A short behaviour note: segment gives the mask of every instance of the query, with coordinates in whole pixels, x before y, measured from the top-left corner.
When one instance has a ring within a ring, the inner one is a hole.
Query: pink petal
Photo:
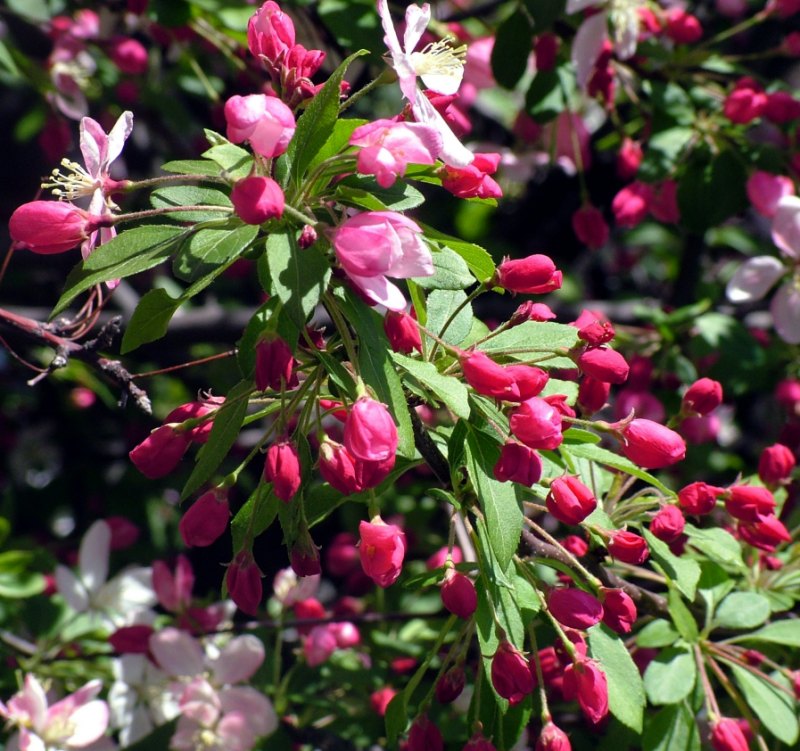
[[[103,736],[108,726],[109,716],[109,710],[107,704],[100,700],[95,700],[81,706],[70,715],[70,726],[75,730],[70,737],[64,739],[70,747],[82,748],[93,743]]]
[[[785,342],[792,344],[800,344],[800,288],[790,281],[781,286],[773,298],[771,305],[771,311],[776,331]]]
[[[247,681],[257,670],[263,662],[265,654],[262,642],[256,637],[252,635],[242,635],[231,640],[221,651],[218,657],[213,661],[212,668],[215,681],[219,684],[229,684]]]
[[[80,149],[84,159],[84,163],[87,171],[94,178],[100,178],[101,167],[107,158],[108,148],[108,137],[100,124],[90,117],[82,117],[80,124],[79,133]]]
[[[252,687],[244,686],[224,688],[220,693],[221,705],[224,713],[235,712],[240,712],[246,717],[251,728],[256,736],[263,736],[271,734],[278,727],[278,721],[276,713],[269,699]]]
[[[407,304],[403,294],[399,288],[393,284],[384,276],[361,277],[349,275],[350,279],[363,291],[366,296],[376,303],[381,304],[391,310],[398,311],[404,311]]]
[[[187,633],[174,628],[169,627],[151,635],[149,642],[150,649],[159,666],[167,673],[174,676],[195,676],[201,674],[204,669],[204,654],[203,649],[199,642]]]
[[[758,256],[748,260],[737,269],[726,288],[726,294],[729,300],[735,303],[752,302],[762,299],[773,285],[783,276],[786,270],[783,264],[778,259],[771,256]]]
[[[576,78],[579,88],[585,90],[593,72],[595,64],[602,50],[605,41],[608,37],[606,13],[602,12],[592,16],[583,22],[577,32],[572,47],[572,62],[576,72]]]
[[[61,565],[56,565],[55,576],[57,590],[64,598],[70,607],[77,612],[82,612],[88,609],[89,605],[89,594],[84,586],[73,573],[71,570]]]
[[[412,105],[412,109],[415,119],[419,122],[434,127],[442,138],[442,145],[440,157],[444,163],[452,167],[463,168],[473,162],[474,156],[455,135],[447,123],[425,95],[420,95]]]
[[[772,224],[772,238],[775,245],[791,258],[800,260],[800,196],[789,195],[783,197],[779,200]]]
[[[431,18],[430,4],[426,3],[421,6],[412,3],[406,9],[405,17],[406,27],[403,40],[404,50],[406,54],[411,54],[415,49],[426,30]]]
[[[120,154],[123,148],[125,142],[131,134],[133,126],[133,113],[126,110],[120,116],[108,134],[107,152],[105,165],[107,170],[109,166]]]

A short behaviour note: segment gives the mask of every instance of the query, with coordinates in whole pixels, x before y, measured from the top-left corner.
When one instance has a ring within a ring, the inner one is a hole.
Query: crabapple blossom
[[[230,513],[227,491],[217,487],[201,495],[183,514],[179,523],[179,530],[182,539],[188,547],[203,547],[213,544],[227,529]]]
[[[598,599],[587,592],[574,587],[552,589],[547,596],[547,606],[553,617],[566,627],[581,630],[585,630],[598,623],[603,617],[603,607]]]
[[[284,194],[277,182],[268,177],[253,175],[240,180],[235,183],[231,192],[230,198],[237,216],[248,224],[259,225],[271,219],[277,219],[282,216],[285,204]]]
[[[373,580],[378,586],[385,588],[394,583],[400,575],[407,545],[404,532],[397,526],[393,524],[387,524],[379,519],[373,522],[361,521],[359,527],[360,538],[359,549],[360,560],[365,574]]]
[[[227,136],[234,144],[248,141],[255,152],[264,157],[269,158],[279,156],[285,152],[294,133],[296,125],[293,113],[280,99],[262,94],[254,94],[245,96],[234,95],[226,101],[224,111],[227,124]]]
[[[99,217],[69,203],[58,201],[33,201],[22,205],[14,211],[9,221],[9,232],[13,241],[19,246],[40,254],[54,254],[67,251],[87,240],[98,225]]]
[[[511,705],[519,704],[534,688],[534,679],[528,662],[519,650],[506,639],[502,639],[499,644],[491,663],[491,677],[492,683],[498,695],[508,700]]]
[[[397,429],[391,414],[385,405],[367,396],[363,396],[353,404],[348,414],[344,429],[344,445],[353,457],[366,461],[384,461],[395,455],[398,443]]]

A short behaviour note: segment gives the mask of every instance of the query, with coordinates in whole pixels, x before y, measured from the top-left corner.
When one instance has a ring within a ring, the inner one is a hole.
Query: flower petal
[[[58,591],[67,602],[70,607],[77,612],[83,612],[87,610],[89,606],[89,595],[85,587],[71,570],[61,565],[57,565],[55,571],[56,586]]]
[[[264,659],[265,654],[262,642],[256,637],[252,635],[242,635],[231,640],[211,663],[214,679],[217,684],[232,684],[246,681],[257,671]]]
[[[769,256],[758,256],[748,260],[737,269],[726,288],[726,296],[733,303],[753,302],[762,299],[773,285],[785,274],[785,268],[779,259]]]
[[[264,736],[271,734],[278,726],[277,714],[268,698],[250,686],[238,686],[223,689],[219,693],[222,708],[224,713],[241,712],[246,718],[255,735]]]
[[[416,121],[434,127],[442,137],[442,146],[440,157],[444,163],[452,167],[463,168],[470,164],[474,158],[473,153],[463,145],[450,128],[448,124],[425,95],[422,94],[416,98],[416,102],[412,102],[412,110]]]
[[[97,520],[88,530],[82,540],[79,550],[79,568],[81,579],[90,593],[96,592],[106,580],[108,575],[111,535],[110,526],[104,520]]]
[[[105,162],[106,170],[111,163],[119,156],[123,148],[125,142],[131,134],[133,126],[133,113],[126,110],[120,116],[108,134],[107,153]]]
[[[108,150],[108,137],[101,125],[91,117],[83,117],[80,122],[79,133],[80,149],[84,159],[84,163],[87,171],[94,178],[100,178],[102,164],[106,162]]]
[[[196,676],[202,674],[204,667],[204,652],[200,643],[187,633],[172,627],[168,627],[151,635],[149,642],[150,649],[159,666],[169,674],[175,676]]]
[[[431,18],[431,11],[430,6],[427,2],[420,7],[413,3],[406,8],[405,18],[406,26],[404,34],[403,44],[405,53],[409,55],[414,51],[427,28]]]
[[[70,748],[82,748],[95,742],[105,733],[109,720],[109,710],[107,704],[101,700],[95,700],[78,707],[70,716],[69,727],[73,728],[72,735],[64,739]]]
[[[779,200],[772,224],[772,237],[774,244],[788,256],[794,259],[800,259],[800,196],[789,195],[783,197]]]
[[[800,287],[790,281],[781,286],[773,298],[771,305],[771,310],[775,328],[779,336],[786,342],[792,344],[800,344]]]
[[[404,296],[400,289],[389,281],[385,276],[362,277],[349,275],[349,277],[361,290],[369,299],[376,303],[381,304],[391,310],[398,311],[405,310],[407,304]]]
[[[576,72],[576,78],[579,88],[585,90],[593,72],[594,66],[602,50],[605,41],[608,37],[606,12],[602,12],[592,16],[584,21],[577,31],[572,47],[572,62]]]

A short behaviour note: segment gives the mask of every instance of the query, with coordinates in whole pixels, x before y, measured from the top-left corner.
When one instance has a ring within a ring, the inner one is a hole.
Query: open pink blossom
[[[381,187],[387,188],[394,184],[396,178],[404,175],[408,164],[434,164],[442,148],[442,136],[436,129],[427,124],[398,122],[386,119],[379,119],[356,128],[352,134],[348,144],[358,147],[357,166],[359,172],[363,174],[373,174]]]
[[[422,230],[417,224],[403,215],[392,211],[373,211],[360,213],[346,220],[329,234],[338,259],[347,275],[366,297],[395,311],[406,310],[406,301],[400,289],[388,281],[387,277],[406,278],[434,275],[434,267],[431,252],[421,236]]]
[[[755,171],[748,179],[746,185],[747,196],[756,211],[767,217],[773,217],[777,211],[778,203],[783,196],[795,194],[792,179],[784,175],[779,175],[763,171]]]
[[[417,77],[421,78],[425,87],[438,94],[453,95],[458,91],[463,76],[464,60],[464,48],[452,48],[445,39],[414,52],[432,17],[429,3],[420,6],[412,3],[407,7],[405,16],[406,28],[401,45],[392,21],[387,0],[377,0],[377,8],[385,34],[384,41],[389,51],[403,96],[407,99],[417,122],[429,125],[436,129],[442,137],[441,159],[447,164],[456,167],[464,167],[472,161],[473,155],[457,138],[444,119],[426,96],[422,95],[417,85]]]
[[[285,152],[295,130],[295,118],[290,108],[279,99],[262,94],[244,96],[234,95],[226,101],[224,111],[227,127],[227,136],[234,144],[248,141],[255,152],[267,158],[279,156]]]

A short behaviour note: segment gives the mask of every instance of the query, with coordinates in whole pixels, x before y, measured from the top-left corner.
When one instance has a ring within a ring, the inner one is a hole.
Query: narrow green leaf
[[[146,343],[154,341],[160,338],[166,333],[169,323],[181,301],[173,299],[164,289],[157,288],[148,291],[140,300],[125,331],[121,346],[121,353],[125,354]]]
[[[697,667],[693,654],[686,649],[677,647],[664,650],[648,665],[644,675],[644,685],[648,700],[653,704],[658,705],[675,704],[680,702],[692,692],[697,676]]]
[[[453,345],[460,345],[471,331],[473,314],[471,304],[464,305],[456,314],[452,321],[448,320],[464,302],[468,298],[462,290],[434,290],[427,297],[427,328],[447,343]],[[446,323],[448,327],[442,331]]]
[[[161,169],[166,172],[181,174],[198,174],[210,176],[219,176],[221,172],[220,166],[216,163],[210,160],[173,160],[162,165]]]
[[[670,550],[667,544],[653,535],[649,530],[644,529],[643,533],[648,545],[652,557],[690,602],[694,600],[698,582],[701,575],[700,565],[694,560],[683,556],[675,556]]]
[[[193,282],[211,273],[220,266],[239,257],[249,246],[258,234],[258,227],[251,225],[242,225],[233,229],[227,228],[202,229],[192,234],[179,250],[173,262],[173,271],[177,277],[185,281]]]
[[[734,629],[751,629],[761,625],[769,618],[771,610],[769,600],[764,596],[754,592],[732,592],[719,604],[714,615],[714,624],[719,627]]]
[[[782,691],[749,671],[736,665],[730,665],[735,680],[741,690],[748,705],[770,733],[789,747],[794,746],[800,734],[797,702],[791,694],[792,688],[788,682],[781,681],[786,687],[787,691]]]
[[[666,707],[654,715],[649,715],[646,720],[644,733],[642,741],[642,751],[700,751],[701,746],[698,728],[694,713],[684,703]]]
[[[491,56],[491,66],[493,75],[498,84],[512,90],[525,73],[531,51],[531,46],[533,31],[528,14],[520,9],[508,16],[497,28],[495,42]]]
[[[200,205],[210,205],[232,208],[231,201],[227,194],[218,189],[193,185],[183,185],[156,189],[150,196],[150,203],[155,208],[163,208]],[[210,216],[209,212],[199,210],[197,211],[179,211],[168,214],[170,218],[183,222],[196,222],[203,221]],[[224,216],[220,213],[214,213],[211,217]]]
[[[307,319],[318,303],[321,296],[327,288],[331,273],[330,264],[316,245],[301,251],[297,245],[294,233],[291,229],[283,229],[272,233],[268,236],[266,255],[273,287],[293,323],[299,328],[304,327]]]
[[[480,349],[489,353],[505,354],[514,359],[527,362],[531,361],[535,362],[540,358],[572,348],[577,342],[577,329],[571,326],[549,322],[539,322],[529,321],[502,332],[479,346]],[[563,355],[549,358],[536,363],[544,368],[575,368],[573,361]]]
[[[422,384],[427,387],[458,416],[465,419],[469,418],[470,410],[467,387],[455,377],[441,375],[433,364],[410,358],[398,353],[392,353],[392,357],[397,363]]]
[[[626,458],[597,445],[587,444],[569,445],[569,451],[572,455],[599,463],[617,469],[642,480],[666,494],[671,492],[660,481],[648,472],[642,469]]]
[[[670,587],[668,594],[668,609],[671,617],[676,628],[682,637],[689,643],[695,643],[698,638],[698,630],[696,621],[687,607],[682,600],[677,588]]]
[[[201,155],[205,158],[209,159],[219,165],[230,178],[239,179],[246,177],[251,173],[254,160],[250,152],[229,142],[219,134],[215,134],[216,138],[209,141],[217,143]],[[206,130],[207,137],[211,131]]]
[[[232,388],[214,419],[212,428],[207,442],[201,448],[198,453],[195,466],[181,493],[181,498],[185,499],[211,478],[225,458],[238,437],[248,406],[248,397],[253,388],[251,381],[242,381]]]
[[[441,246],[450,248],[463,258],[476,278],[480,282],[486,282],[492,279],[495,273],[495,266],[491,256],[485,249],[480,246],[443,233],[427,225],[421,224],[425,237],[437,243]]]
[[[563,94],[560,85],[558,70],[538,71],[532,81],[526,93],[525,102],[525,111],[538,123],[546,123],[556,118],[565,106]]]
[[[757,631],[737,637],[737,640],[759,641],[787,646],[791,647],[800,648],[800,625],[796,619],[777,621],[765,626]]]
[[[644,707],[646,703],[644,686],[640,673],[622,639],[603,624],[598,624],[587,630],[591,656],[598,660],[607,677],[610,712],[624,725],[637,733],[642,732]]]
[[[674,628],[670,621],[663,619],[656,619],[644,626],[636,635],[636,640],[637,646],[644,648],[659,648],[673,645],[679,637],[678,633]]]
[[[566,0],[523,0],[524,4],[526,8],[533,18],[535,26],[534,30],[537,35],[552,26],[566,12]]]
[[[416,188],[401,180],[397,180],[390,188],[382,188],[373,177],[351,176],[346,178],[337,184],[336,197],[342,203],[369,210],[379,211],[384,210],[405,211],[421,205],[425,200],[423,194]]]
[[[327,159],[347,149],[349,140],[354,130],[370,121],[360,118],[340,118],[336,122],[328,138],[312,160],[309,165],[310,170],[314,168]]]
[[[740,543],[728,532],[719,528],[698,528],[691,524],[686,524],[684,531],[688,538],[689,545],[705,556],[725,567],[741,571],[745,569]]]
[[[231,529],[234,555],[243,549],[246,537],[250,534],[252,539],[256,538],[269,527],[277,516],[279,501],[267,483],[260,482],[247,501],[239,510],[231,521]]]

